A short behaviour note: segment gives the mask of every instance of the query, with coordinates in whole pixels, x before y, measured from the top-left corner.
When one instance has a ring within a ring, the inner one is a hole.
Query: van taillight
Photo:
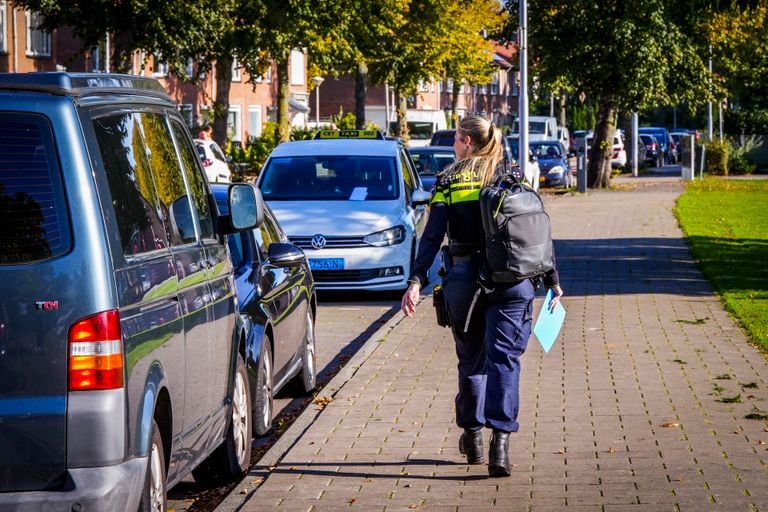
[[[123,387],[123,367],[124,367],[119,314],[117,310],[110,310],[87,317],[78,321],[69,328],[69,391],[83,390],[114,389]]]

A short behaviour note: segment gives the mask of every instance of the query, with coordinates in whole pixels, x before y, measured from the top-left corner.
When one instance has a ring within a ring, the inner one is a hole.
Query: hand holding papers
[[[550,288],[546,295],[540,312],[533,329],[534,333],[539,341],[544,351],[548,352],[556,340],[562,327],[565,318],[566,312],[560,301],[552,308],[550,304],[553,297],[553,292]]]

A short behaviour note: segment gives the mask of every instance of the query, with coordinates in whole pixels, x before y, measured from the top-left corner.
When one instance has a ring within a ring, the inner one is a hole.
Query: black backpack
[[[484,254],[487,276],[494,283],[507,283],[520,281],[527,278],[535,278],[554,268],[554,255],[549,214],[545,211],[543,201],[537,192],[511,175],[505,174],[499,178],[491,185],[484,187],[480,192],[479,202],[484,235]]]

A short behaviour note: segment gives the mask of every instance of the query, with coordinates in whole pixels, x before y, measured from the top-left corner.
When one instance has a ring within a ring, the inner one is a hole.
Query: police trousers
[[[465,332],[465,326],[469,310],[478,288],[478,264],[472,261],[462,261],[454,264],[443,279],[443,284],[448,312],[450,316],[458,361],[458,393],[456,397],[456,422],[459,427],[474,430],[486,427],[508,432],[518,432],[520,359],[526,349],[531,332],[533,303],[535,292],[532,283],[527,279],[517,283],[499,285],[490,293],[481,292],[474,307]]]

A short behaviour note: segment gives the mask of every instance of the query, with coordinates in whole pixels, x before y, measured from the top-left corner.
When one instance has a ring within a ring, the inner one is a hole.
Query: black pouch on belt
[[[451,325],[445,301],[444,290],[441,285],[436,285],[433,289],[433,305],[435,309],[437,322],[438,325],[444,327],[450,327]]]

